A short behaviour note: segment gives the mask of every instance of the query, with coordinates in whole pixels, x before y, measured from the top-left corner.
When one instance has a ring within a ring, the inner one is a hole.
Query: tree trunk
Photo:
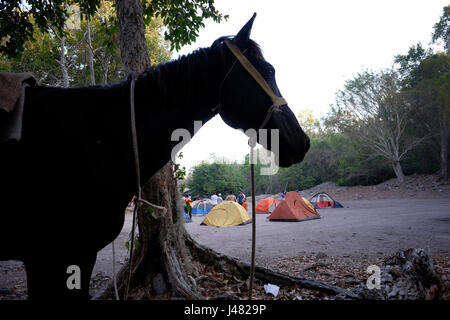
[[[155,217],[147,211],[142,209],[138,209],[139,250],[135,250],[132,265],[132,270],[130,286],[130,293],[136,287],[144,285],[150,287],[153,294],[162,295],[168,292],[173,292],[177,293],[185,298],[196,299],[201,297],[192,288],[192,284],[185,280],[187,276],[185,269],[189,268],[189,260],[184,242],[184,232],[183,218],[179,217],[177,184],[173,170],[173,163],[169,162],[142,187],[142,197],[149,202],[165,207],[168,212],[162,217]],[[150,63],[145,37],[145,28],[143,20],[141,2],[137,0],[117,0],[116,5],[119,24],[119,36],[122,60],[127,74],[133,71],[136,75],[143,72]],[[119,291],[123,294],[125,290],[128,274],[128,264],[119,272]]]
[[[66,63],[65,50],[65,38],[63,35],[60,39],[60,51],[61,49],[60,56],[60,60],[58,61],[61,68],[63,81],[63,86],[64,88],[68,88],[69,86],[69,77]]]
[[[401,166],[400,161],[395,161],[392,163],[393,169],[400,184],[403,184],[405,179],[405,177]]]
[[[110,63],[111,58],[111,54],[107,53],[105,55],[105,59],[103,68],[102,77],[102,84],[105,85],[107,84],[108,80],[109,65]]]
[[[186,280],[193,271],[189,253],[185,247],[184,238],[185,233],[184,224],[184,219],[181,214],[180,199],[173,169],[173,163],[169,162],[143,186],[143,197],[153,203],[164,206],[167,210],[166,214],[162,217],[155,218],[147,211],[139,210],[139,241],[141,248],[134,262],[135,266],[132,287],[141,284],[150,285],[153,294],[160,295],[170,292],[188,299],[197,299],[201,297],[193,289],[193,284]]]
[[[89,16],[87,16],[86,21],[86,28],[87,36],[86,40],[88,45],[89,61],[90,79],[90,83],[91,85],[95,85],[95,78],[94,61],[92,44],[91,35],[90,20]]]
[[[449,183],[448,182],[448,170],[449,172],[448,163],[448,155],[449,157],[448,150],[448,120],[444,113],[440,118],[440,139],[441,149],[440,153],[441,171],[441,176],[443,179],[445,184]]]
[[[137,0],[116,0],[116,6],[119,29],[119,38],[122,61],[127,75],[131,73],[131,72],[140,73],[144,71],[146,67],[149,67],[151,63],[145,38],[145,27],[143,19],[141,2]]]

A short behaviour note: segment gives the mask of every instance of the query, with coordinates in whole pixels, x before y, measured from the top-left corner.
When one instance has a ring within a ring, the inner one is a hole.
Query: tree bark
[[[105,55],[105,60],[103,65],[102,80],[102,84],[105,85],[108,83],[108,78],[109,66],[111,59],[111,54],[107,53]]]
[[[94,60],[91,36],[90,20],[89,16],[87,16],[86,21],[86,32],[87,32],[86,36],[87,36],[86,40],[88,45],[89,61],[90,77],[90,83],[91,85],[95,85],[95,75],[94,64]]]
[[[116,7],[118,20],[120,49],[123,63],[125,70],[125,74],[129,74],[132,72],[141,73],[151,64],[145,37],[145,27],[143,19],[141,2],[137,0],[116,0]]]
[[[449,172],[448,163],[448,156],[449,158],[448,149],[448,120],[444,113],[440,118],[440,138],[441,150],[440,154],[441,170],[441,176],[445,184],[449,183],[448,182],[448,170]]]
[[[69,77],[66,63],[65,50],[65,38],[63,35],[60,39],[60,51],[61,49],[60,55],[60,59],[58,62],[60,66],[62,74],[63,82],[63,86],[64,88],[68,88],[69,86]]]
[[[405,177],[401,166],[400,161],[395,161],[392,163],[393,169],[394,171],[400,184],[403,184],[405,179]]]

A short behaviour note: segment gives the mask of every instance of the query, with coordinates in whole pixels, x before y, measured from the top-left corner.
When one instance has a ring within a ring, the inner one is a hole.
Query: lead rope
[[[130,244],[130,252],[128,273],[128,277],[125,291],[124,300],[127,300],[129,287],[131,280],[132,263],[133,259],[134,243],[137,210],[142,207],[155,209],[157,210],[151,210],[151,214],[155,219],[163,217],[167,211],[167,208],[153,204],[146,200],[142,199],[142,193],[141,186],[139,156],[136,125],[135,108],[135,87],[136,79],[135,75],[132,71],[130,74],[131,81],[130,86],[130,109],[131,125],[133,149],[135,163],[136,175],[136,187],[137,193],[134,199],[134,205],[132,226]],[[158,216],[156,213],[158,211]]]
[[[133,149],[135,161],[136,179],[136,185],[137,195],[134,199],[134,206],[132,222],[132,226],[130,246],[130,254],[129,261],[128,276],[124,298],[124,300],[127,300],[129,287],[131,279],[132,266],[132,262],[134,247],[135,228],[136,220],[136,215],[138,207],[138,204],[141,198],[140,174],[138,146],[137,141],[136,125],[135,116],[134,94],[135,88],[135,74],[131,71],[130,78],[131,76],[130,93],[130,102],[131,124],[132,135]]]
[[[251,263],[250,275],[249,294],[249,300],[252,300],[253,285],[254,277],[255,264],[256,234],[256,224],[255,195],[254,172],[253,149],[254,145],[251,145],[250,156],[251,179],[252,199],[252,240]]]
[[[115,268],[115,245],[114,241],[112,241],[112,245],[113,263],[113,279],[115,294],[116,300],[120,300],[119,293],[118,295],[117,280]]]

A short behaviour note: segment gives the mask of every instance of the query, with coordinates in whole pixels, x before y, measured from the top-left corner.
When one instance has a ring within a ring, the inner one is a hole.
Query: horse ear
[[[252,27],[254,20],[256,16],[256,11],[251,18],[238,33],[234,39],[237,44],[245,45],[248,41],[249,40]]]

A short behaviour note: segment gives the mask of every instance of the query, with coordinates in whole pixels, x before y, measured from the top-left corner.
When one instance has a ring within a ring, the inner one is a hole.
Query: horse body
[[[89,284],[90,273],[95,262],[96,252],[114,239],[121,230],[124,220],[124,208],[132,196],[133,166],[130,143],[126,139],[131,138],[126,121],[117,121],[127,115],[127,110],[112,101],[124,101],[121,87],[105,89],[64,89],[36,87],[28,88],[23,123],[23,135],[20,143],[8,146],[8,152],[2,152],[7,158],[2,157],[0,169],[2,197],[0,208],[2,215],[0,255],[2,259],[19,259],[25,262],[29,284],[33,281],[31,296],[49,296],[59,292],[67,277],[66,269],[70,265],[84,266],[82,273],[84,287]],[[87,294],[76,290],[70,291],[66,293]]]
[[[19,143],[0,145],[0,260],[15,259],[25,261],[29,296],[37,298],[55,297],[88,298],[89,283],[97,252],[116,238],[123,226],[125,209],[135,192],[136,181],[132,142],[130,112],[130,80],[108,86],[68,89],[36,86],[26,89],[22,139]],[[185,128],[194,134],[194,120],[205,122],[215,115],[215,105],[221,104],[221,117],[232,127],[245,129],[258,127],[270,103],[265,95],[248,77],[242,68],[236,67],[226,84],[222,81],[235,60],[219,41],[209,48],[201,49],[180,59],[148,70],[137,78],[135,93],[137,134],[141,167],[141,181],[145,182],[169,161],[172,149],[179,142],[170,140],[174,129]],[[309,147],[309,141],[289,108],[271,118],[266,128],[280,128],[280,165],[285,166],[301,160]],[[249,58],[261,71],[266,67],[259,50],[248,38],[253,18],[234,39],[237,44],[249,47]],[[70,290],[67,286],[67,268],[72,264],[81,268],[81,290]],[[280,93],[271,76],[265,75],[275,92]]]

